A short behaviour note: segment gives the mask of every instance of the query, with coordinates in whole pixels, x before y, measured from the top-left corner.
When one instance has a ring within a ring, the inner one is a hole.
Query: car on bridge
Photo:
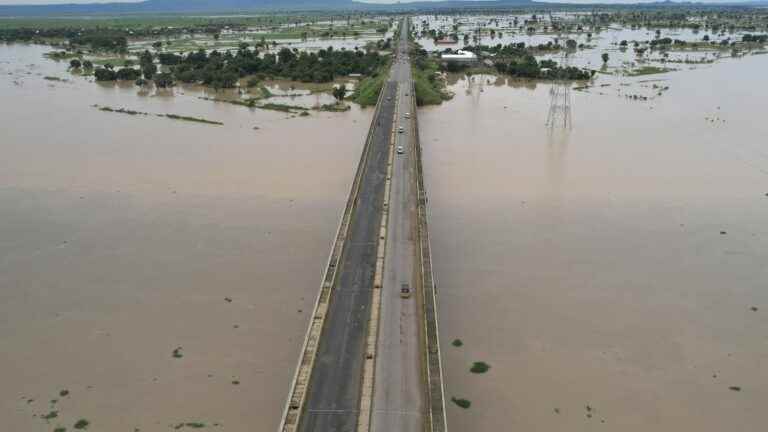
[[[400,297],[406,299],[411,297],[411,290],[408,284],[402,284],[401,286]]]
[[[398,146],[397,148],[397,152],[398,154],[402,154],[404,153],[404,149],[403,146]]]

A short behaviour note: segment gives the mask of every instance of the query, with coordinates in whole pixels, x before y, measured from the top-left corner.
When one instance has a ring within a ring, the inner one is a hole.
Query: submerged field
[[[649,77],[599,76],[588,91],[571,91],[572,128],[550,130],[546,125],[552,85],[500,77],[451,75],[448,87],[456,96],[442,106],[423,109],[419,115],[431,209],[431,237],[439,296],[447,397],[457,400],[448,407],[451,429],[479,431],[520,430],[722,431],[755,431],[766,423],[761,407],[768,403],[765,335],[768,330],[766,280],[768,200],[768,151],[763,138],[768,132],[758,109],[767,95],[760,71],[768,68],[767,56],[748,56]],[[469,370],[480,359],[493,367],[481,376]],[[664,96],[638,100],[625,95],[656,92],[665,87]]]
[[[690,42],[736,40],[765,29],[722,31],[616,22],[594,29],[553,31],[552,22],[580,22],[587,14],[555,14],[525,25],[531,14],[418,16],[416,42],[432,53],[448,48],[525,42],[528,46],[572,39],[580,46],[566,56],[570,65],[597,71],[593,79],[573,83],[511,78],[486,65],[439,75],[433,61],[417,73],[438,106],[421,109],[418,116],[431,209],[430,227],[439,300],[450,429],[481,432],[502,430],[755,431],[766,423],[761,409],[768,401],[766,332],[768,221],[768,126],[763,122],[765,50],[754,44],[747,49],[674,47],[637,52],[632,42],[669,38]],[[58,427],[109,430],[215,429],[229,431],[271,431],[276,428],[325,260],[373,111],[354,103],[336,104],[334,89],[342,85],[372,104],[384,77],[338,76],[328,82],[302,83],[281,79],[242,77],[233,89],[181,83],[169,89],[123,81],[96,83],[88,74],[68,69],[69,54],[58,60],[46,57],[52,46],[0,43],[0,92],[9,103],[0,104],[4,126],[0,149],[0,283],[0,383],[0,417],[8,430],[51,432]],[[277,16],[273,17],[159,17],[130,26],[218,26],[214,33],[131,38],[127,54],[87,54],[96,66],[138,60],[137,52],[235,51],[243,42],[275,54],[282,48],[313,52],[328,48],[353,50],[391,37],[392,17]],[[551,106],[561,116],[564,100],[570,101],[570,127],[547,127]],[[437,43],[430,31],[458,34],[457,43]],[[563,52],[541,50],[536,59],[564,61]],[[40,26],[92,25],[74,20],[36,22]]]
[[[352,109],[342,113],[314,112],[306,117],[198,99],[207,92],[199,88],[178,88],[171,92],[144,92],[131,84],[100,86],[78,77],[60,81],[45,80],[44,76],[67,76],[66,68],[43,57],[45,46],[0,45],[0,92],[7,103],[0,104],[3,127],[0,167],[0,336],[0,416],[3,430],[52,432],[58,426],[71,431],[79,419],[89,422],[88,430],[173,430],[177,427],[237,431],[275,431],[322,271],[370,121],[371,110]],[[157,117],[157,112],[224,123],[219,125]],[[134,115],[102,111],[93,104],[154,115]],[[293,104],[315,105],[315,95],[297,95]],[[274,93],[280,93],[281,83],[267,83]]]

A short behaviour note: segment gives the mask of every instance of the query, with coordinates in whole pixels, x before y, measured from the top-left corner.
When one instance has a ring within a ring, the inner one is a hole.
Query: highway
[[[405,113],[411,111],[411,72],[407,52],[407,20],[404,20],[395,57],[382,93],[361,163],[361,173],[356,197],[354,188],[352,195],[354,202],[330,295],[315,354],[308,378],[305,396],[300,399],[290,398],[286,413],[289,418],[293,406],[299,415],[298,430],[302,432],[364,432],[370,428],[383,432],[406,432],[423,430],[424,420],[423,396],[425,379],[421,376],[419,331],[422,320],[417,295],[402,300],[399,287],[407,282],[412,288],[418,286],[415,271],[417,262],[415,165],[413,116],[405,117]],[[371,318],[378,319],[378,340],[374,326],[370,326],[375,342],[375,370],[374,378],[363,391],[363,368],[365,364],[369,325]],[[371,315],[379,241],[386,238],[382,275],[381,303],[378,314]],[[387,182],[388,160],[394,134],[396,146],[403,146],[404,152],[394,154],[391,181]],[[360,418],[361,395],[369,395],[366,399],[372,406],[370,426],[364,416]],[[388,212],[383,212],[386,184],[390,192]],[[386,236],[379,238],[380,225],[383,221],[387,229]],[[301,395],[302,384],[294,384],[292,394]],[[387,220],[382,221],[382,214],[389,214]],[[403,127],[402,134],[392,129]],[[370,383],[374,382],[371,396]],[[304,348],[311,349],[311,343]]]
[[[424,426],[423,379],[421,375],[419,328],[422,318],[415,293],[408,300],[400,297],[401,284],[408,284],[412,291],[417,285],[417,278],[414,272],[417,261],[416,226],[416,197],[413,126],[411,83],[411,67],[407,52],[407,31],[401,34],[400,46],[402,50],[392,68],[392,77],[398,84],[398,94],[396,114],[396,127],[402,127],[404,132],[396,134],[396,147],[402,147],[403,153],[395,155],[390,190],[389,220],[388,224],[375,377],[373,410],[371,430],[375,432],[421,432]]]
[[[339,268],[339,273],[334,289],[310,381],[305,407],[298,429],[304,432],[351,432],[356,430],[360,396],[362,367],[372,295],[379,227],[381,219],[387,167],[387,160],[397,93],[397,83],[389,79],[382,89],[384,93],[374,126],[373,136],[350,226]]]

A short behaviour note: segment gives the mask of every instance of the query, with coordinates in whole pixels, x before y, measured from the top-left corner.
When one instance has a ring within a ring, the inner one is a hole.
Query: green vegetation
[[[471,404],[469,400],[461,398],[451,397],[451,401],[461,408],[466,409],[470,408]]]
[[[154,79],[158,87],[168,87],[173,85],[175,81],[208,85],[216,89],[236,87],[240,78],[248,76],[255,76],[247,84],[256,86],[260,80],[267,78],[282,78],[295,81],[320,83],[331,82],[337,77],[352,74],[367,76],[373,75],[387,60],[376,51],[346,50],[322,49],[318,53],[298,52],[283,47],[277,54],[271,53],[261,55],[258,49],[251,49],[247,43],[242,43],[235,54],[229,51],[223,53],[215,50],[209,53],[202,49],[183,55],[168,53],[162,53],[156,56],[147,50],[139,55],[141,70],[146,80]],[[95,74],[97,81],[110,81],[118,79],[137,79],[138,71],[132,68],[123,68],[116,72],[107,66],[96,69]],[[157,74],[156,60],[170,71],[165,74]]]
[[[338,101],[340,103],[343,101],[346,96],[347,91],[346,90],[346,85],[343,84],[333,89],[332,94]]]
[[[459,339],[454,339],[452,343],[453,346],[455,347],[459,347],[463,346],[463,342]]]
[[[58,77],[52,76],[44,76],[44,79],[50,81],[67,81],[63,79]]]
[[[65,432],[67,431],[66,427],[59,426],[55,428],[54,428],[53,432]]]
[[[214,121],[201,118],[171,114],[153,114],[157,117],[163,117],[171,119],[202,123],[216,125],[223,125],[223,122]],[[126,114],[131,115],[142,115],[147,116],[152,114],[147,112],[136,111],[123,108],[114,108],[106,106],[101,107],[97,105],[92,105],[101,111]],[[183,358],[182,347],[177,347],[172,352],[172,357],[178,359]]]
[[[52,410],[47,414],[41,417],[44,418],[42,419],[48,420],[59,417],[58,416],[58,411]]]
[[[199,429],[207,427],[206,423],[200,422],[182,422],[173,426],[174,429],[178,430],[187,427],[195,429]],[[218,424],[214,424],[214,426],[216,425]]]
[[[255,105],[256,108],[259,108],[269,110],[279,111],[289,113],[293,113],[296,111],[306,111],[307,108],[300,106],[284,104],[276,103],[265,103],[267,104]]]
[[[591,79],[595,72],[574,67],[562,67],[552,60],[545,60],[537,61],[534,55],[534,51],[527,47],[522,43],[513,43],[506,45],[498,45],[489,49],[495,55],[493,62],[495,68],[497,72],[519,78],[524,78],[550,80],[587,80]],[[479,52],[476,48],[472,48]]]
[[[102,107],[98,107],[98,105],[93,105],[101,111],[110,112],[120,113],[132,115],[149,115],[149,113],[145,112],[136,111],[123,108],[119,108],[117,109],[106,106]],[[182,356],[180,352],[181,348],[180,347],[173,351],[173,357],[181,358]]]
[[[383,87],[386,77],[385,71],[381,70],[376,75],[363,79],[356,87],[351,97],[353,101],[364,107],[376,105],[380,92]]]
[[[343,112],[348,111],[352,108],[350,106],[341,102],[333,104],[325,104],[321,105],[318,109],[319,111],[334,112]]]
[[[74,424],[74,428],[79,430],[83,430],[87,429],[90,424],[90,422],[86,419],[80,419]]]
[[[225,123],[199,118],[186,116],[182,116],[174,114],[156,114],[159,116],[163,116],[171,119],[202,123],[207,124],[218,125],[222,125]],[[175,350],[173,356],[176,358],[181,358],[181,354]]]
[[[627,76],[639,76],[657,74],[666,73],[675,70],[667,68],[648,65],[646,65],[639,68],[629,71],[624,74]]]
[[[412,64],[412,72],[414,83],[416,100],[417,106],[441,104],[445,100],[451,99],[452,95],[445,90],[445,82],[438,73],[439,67],[436,60],[430,57],[425,50],[418,47],[411,52]]]
[[[251,108],[255,108],[258,98],[254,98],[238,99],[234,100],[230,99],[225,99],[206,97],[201,96],[199,99],[217,102],[226,103],[237,105],[245,106]]]
[[[470,369],[470,372],[474,373],[479,374],[485,373],[491,368],[490,365],[484,362],[480,361],[481,362],[474,362]]]

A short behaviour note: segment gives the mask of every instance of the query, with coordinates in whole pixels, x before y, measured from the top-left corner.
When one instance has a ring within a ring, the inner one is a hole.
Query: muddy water
[[[59,424],[71,430],[76,419],[89,419],[92,429],[160,431],[183,422],[199,422],[228,431],[272,431],[276,428],[321,275],[372,113],[355,108],[345,113],[315,113],[305,118],[290,118],[286,114],[200,100],[198,92],[178,88],[175,95],[140,93],[135,86],[100,86],[69,75],[64,66],[43,59],[44,47],[0,45],[0,308],[0,417],[5,431],[50,431]],[[223,126],[98,111],[92,104],[155,113],[171,113],[225,122]],[[58,417],[46,421],[40,417],[56,410]],[[70,82],[48,81],[43,76],[57,76]]]
[[[573,92],[573,130],[549,134],[545,126],[550,86],[488,79],[481,84],[461,79],[450,85],[457,97],[442,106],[420,110],[420,126],[432,214],[431,231],[439,298],[448,395],[469,399],[473,405],[466,411],[449,402],[449,423],[453,430],[486,432],[504,430],[527,431],[753,431],[765,429],[768,400],[768,220],[768,125],[761,110],[768,95],[761,72],[768,68],[767,56],[756,56],[653,77],[671,87],[665,96],[643,104],[610,94]],[[483,376],[468,372],[473,361],[486,361],[493,367]],[[461,349],[449,345],[455,337],[464,340]]]

